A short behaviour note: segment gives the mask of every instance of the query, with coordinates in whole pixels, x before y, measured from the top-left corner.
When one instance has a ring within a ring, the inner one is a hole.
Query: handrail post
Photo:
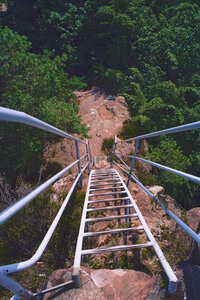
[[[131,165],[128,177],[127,184],[126,183],[127,189],[128,187],[132,173],[135,161],[135,158],[137,154],[139,143],[140,140],[138,138],[136,141],[134,153],[132,158]],[[130,214],[130,208],[126,208],[126,210],[125,210],[127,215]],[[130,221],[130,218],[127,218],[126,221],[127,225]],[[129,200],[126,200],[126,206],[129,202]]]
[[[115,137],[113,147],[113,156],[110,168],[113,168],[113,164],[115,155],[116,145],[117,139],[115,135]]]
[[[133,156],[131,163],[130,171],[128,177],[127,183],[126,186],[128,187],[130,179],[133,169],[135,161],[135,158],[137,154],[139,143],[140,140],[138,138],[136,141],[135,148]]]
[[[78,172],[81,173],[81,166],[80,161],[79,146],[79,142],[77,141],[75,141],[76,151],[78,161],[79,159],[78,164]],[[82,175],[80,176],[79,185],[79,189],[83,188],[82,187]]]
[[[89,152],[89,148],[88,139],[86,139],[86,151],[87,155],[88,167],[88,172],[90,172],[90,161]]]

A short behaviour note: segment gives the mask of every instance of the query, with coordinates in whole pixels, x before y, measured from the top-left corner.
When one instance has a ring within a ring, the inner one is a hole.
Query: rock
[[[122,154],[127,154],[134,153],[135,147],[135,142],[133,141],[132,143],[128,143],[122,142],[117,144],[117,152],[121,153]],[[130,161],[128,165],[130,166],[131,158],[129,159]],[[119,141],[122,139],[117,138],[117,141]],[[124,158],[122,155],[122,159],[124,160]]]
[[[190,260],[191,258],[192,263],[199,266],[200,267],[200,246],[196,241],[194,247]],[[196,231],[196,232],[200,238],[200,222],[199,225]],[[199,270],[200,273],[200,268]]]
[[[161,186],[153,186],[148,189],[154,196],[158,196],[160,194],[164,192],[164,188]]]
[[[117,99],[119,102],[120,103],[125,107],[128,108],[128,104],[126,102],[124,97],[122,96],[118,96]]]
[[[142,272],[130,270],[124,270],[120,269],[114,270],[106,270],[100,269],[102,270],[96,270],[91,273],[91,277],[96,286],[102,290],[105,299],[114,300],[132,300],[145,299],[148,294],[153,287],[156,281],[157,277],[155,276],[151,278],[150,276]]]
[[[100,289],[96,287],[96,286],[92,280],[88,272],[81,270],[81,275],[82,287],[79,289],[75,289],[71,284],[70,289],[62,293],[58,293],[56,297],[56,300],[93,300],[106,300],[102,294]],[[47,285],[47,288],[50,288],[58,284],[71,280],[71,269],[67,269],[69,270],[60,270],[54,271]],[[44,300],[52,299],[55,297],[51,296],[57,292],[52,292],[52,293],[45,295]]]
[[[138,188],[134,187],[133,186],[132,191],[135,195],[136,194],[138,193]]]
[[[53,186],[52,186],[54,191],[58,194],[58,193],[62,193],[67,191],[67,183],[70,181],[74,181],[73,175],[69,175],[67,176],[63,178],[62,178],[53,184]]]
[[[98,113],[96,109],[92,108],[91,110],[90,108],[90,115],[96,117],[94,116],[98,115]]]
[[[104,168],[108,169],[106,168],[110,168],[110,163],[109,163],[105,160],[103,160],[101,161],[97,163],[96,163],[95,167],[97,168],[95,169],[100,169]]]
[[[139,300],[137,299],[144,300],[153,288],[157,279],[157,275],[152,277],[142,272],[130,270],[124,270],[120,269],[112,270],[103,269],[97,270],[89,270],[85,268],[81,270],[81,275],[82,287],[79,289],[75,289],[73,288],[56,296],[56,300],[95,300]],[[59,284],[69,280],[71,280],[71,269],[66,270],[60,270],[54,271],[48,283],[47,288],[49,288],[57,284]],[[45,296],[44,300],[52,299],[53,292],[49,295],[49,294]]]
[[[190,226],[192,230],[196,231],[197,228],[199,224],[200,220],[200,207],[196,207],[194,208],[193,208],[186,212],[187,220],[188,218],[189,226]]]
[[[148,145],[145,139],[144,140],[140,140],[138,152],[141,156],[145,156],[145,153],[148,152]]]
[[[182,280],[179,279],[182,279],[178,276],[179,281],[177,289],[175,293],[176,294],[171,295],[171,296],[166,294],[166,290],[163,286],[162,288],[162,279],[160,275],[159,275],[155,284],[153,288],[149,293],[145,300],[181,300],[185,299],[184,294],[184,286]],[[189,300],[189,298],[187,299]]]

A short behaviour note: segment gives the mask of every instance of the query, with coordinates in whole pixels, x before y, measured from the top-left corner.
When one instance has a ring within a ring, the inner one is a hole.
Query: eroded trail
[[[77,92],[76,94],[80,101],[80,113],[83,123],[85,123],[89,130],[88,134],[93,137],[92,138],[90,143],[93,156],[99,156],[103,155],[101,148],[102,142],[104,138],[115,137],[113,136],[118,135],[122,127],[124,121],[130,118],[130,114],[127,103],[125,102],[124,98],[120,96],[115,98],[115,100],[108,100],[108,95],[105,94],[98,89],[93,89],[86,92]]]

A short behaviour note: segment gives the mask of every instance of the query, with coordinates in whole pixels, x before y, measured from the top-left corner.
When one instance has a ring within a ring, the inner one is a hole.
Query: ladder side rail
[[[87,155],[88,167],[88,172],[90,172],[90,159],[89,146],[89,142],[87,138],[86,140],[86,151]]]
[[[40,129],[54,134],[62,137],[77,141],[81,143],[85,144],[85,142],[61,130],[53,126],[27,114],[23,112],[10,109],[2,107],[0,107],[0,121],[7,121],[12,122],[21,123],[35,127]]]
[[[9,277],[8,278],[8,274],[21,271],[26,269],[30,267],[36,263],[39,260],[47,246],[55,230],[64,211],[73,192],[80,178],[81,174],[82,173],[80,173],[75,180],[68,194],[65,199],[56,216],[46,234],[40,245],[34,255],[28,260],[22,262],[6,265],[0,267],[0,282],[2,286],[11,290],[16,293],[20,297],[18,298],[23,297],[27,298],[27,290],[26,290],[20,285],[15,281]],[[84,172],[87,167],[87,165],[83,168],[82,172]],[[30,291],[28,295],[32,295]]]
[[[80,159],[79,146],[79,142],[77,141],[75,141],[75,145],[77,158],[78,162],[78,171],[80,175],[81,173],[81,168]],[[79,183],[79,189],[83,188],[82,187],[82,176],[80,176]]]
[[[90,141],[87,139],[88,150],[89,160],[90,164],[94,163],[93,162],[93,159],[90,145]]]
[[[113,166],[115,155],[116,148],[117,142],[117,137],[115,136],[113,147],[113,151],[112,155],[113,153],[112,161],[110,165],[110,168],[114,167]]]
[[[162,209],[176,222],[179,226],[199,244],[200,244],[200,237],[188,226],[182,221],[172,212],[162,204],[158,198],[154,196],[151,192],[147,190],[143,184],[136,178],[135,174],[132,173],[131,177],[147,194],[147,195],[157,202]],[[125,170],[125,169],[115,162],[114,162],[117,167],[118,167],[127,174],[129,173]]]
[[[162,251],[157,243],[148,226],[138,207],[133,198],[127,187],[119,175],[122,185],[123,185],[126,192],[130,199],[130,201],[133,205],[136,212],[141,223],[148,238],[152,244],[153,247],[156,253],[158,258],[164,269],[169,279],[168,293],[172,295],[175,291],[177,286],[178,280],[176,276],[171,267],[167,261]]]
[[[73,268],[72,279],[76,287],[80,287],[81,286],[80,277],[80,270],[81,258],[82,252],[81,254],[82,248],[84,235],[84,231],[86,222],[87,214],[87,208],[89,199],[90,189],[90,185],[92,176],[92,172],[90,172],[90,176],[89,177],[87,190],[82,214],[80,227],[77,241],[75,253]]]

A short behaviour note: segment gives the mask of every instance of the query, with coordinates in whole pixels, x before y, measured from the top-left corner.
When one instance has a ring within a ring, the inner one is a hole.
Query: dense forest
[[[24,111],[69,132],[87,133],[77,116],[78,108],[77,101],[72,96],[72,91],[94,85],[103,87],[107,92],[124,96],[130,108],[132,116],[131,124],[133,129],[130,135],[133,136],[137,133],[146,133],[192,122],[198,121],[200,113],[200,9],[199,1],[191,0],[186,1],[176,0],[110,0],[64,1],[32,0],[26,1],[5,1],[8,9],[0,14],[0,101],[2,106]],[[0,128],[2,150],[0,168],[8,171],[4,175],[13,183],[20,174],[37,168],[42,158],[38,154],[50,137],[43,136],[37,130],[27,129],[9,124],[9,131],[7,125]],[[196,131],[149,140],[149,156],[154,161],[200,176],[200,134]],[[168,192],[173,196],[187,209],[200,204],[199,199],[200,191],[197,185],[171,175],[153,170],[161,184],[165,183]],[[21,147],[15,147],[17,140],[21,140]],[[34,134],[34,138],[30,143],[30,137]],[[20,138],[23,131],[23,139]]]

